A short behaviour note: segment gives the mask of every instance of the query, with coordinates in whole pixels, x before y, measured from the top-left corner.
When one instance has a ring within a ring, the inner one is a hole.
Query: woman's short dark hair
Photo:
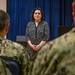
[[[34,16],[33,16],[35,11],[38,10],[40,10],[42,16],[41,21],[45,20],[44,19],[44,15],[43,12],[41,8],[36,8],[32,11],[31,16],[31,20],[34,21],[35,21]]]

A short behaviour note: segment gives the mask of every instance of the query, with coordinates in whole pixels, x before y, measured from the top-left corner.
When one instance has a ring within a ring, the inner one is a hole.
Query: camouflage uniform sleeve
[[[29,72],[29,67],[30,67],[30,58],[27,51],[27,48],[19,44],[15,43],[15,45],[16,47],[13,48],[12,52],[10,52],[10,56],[13,60],[16,60],[17,62],[19,62],[20,65],[21,65],[22,72],[21,72],[22,74],[21,75],[28,75],[28,72]],[[12,54],[11,54],[12,53]]]
[[[34,62],[33,63],[33,68],[31,74],[32,75],[75,75],[75,39],[72,38],[75,38],[75,34],[71,33],[67,33],[69,34],[66,34],[50,42],[49,42],[42,47],[40,51],[39,51],[37,56]]]
[[[25,49],[20,58],[22,71],[22,75],[28,75],[30,64],[30,58],[27,52],[28,51],[24,51],[27,49]]]
[[[22,71],[21,73],[23,73],[20,75],[28,75],[30,64],[30,58],[25,47],[21,46],[21,48],[20,46],[17,52],[16,59],[14,56],[14,60],[16,60],[20,63]]]

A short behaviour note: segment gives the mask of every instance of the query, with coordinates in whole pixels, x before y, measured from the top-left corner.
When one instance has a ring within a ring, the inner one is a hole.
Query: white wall
[[[4,10],[5,12],[7,8],[6,7],[6,1],[8,0],[0,0],[0,9]]]

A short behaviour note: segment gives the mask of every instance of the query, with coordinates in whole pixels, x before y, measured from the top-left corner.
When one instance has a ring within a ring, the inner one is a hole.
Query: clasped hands
[[[31,48],[36,51],[37,51],[41,48],[40,44],[38,45],[33,45],[32,43]]]

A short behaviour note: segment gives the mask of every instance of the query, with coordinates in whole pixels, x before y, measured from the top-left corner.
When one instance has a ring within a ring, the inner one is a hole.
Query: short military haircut
[[[0,10],[0,30],[1,32],[10,21],[9,15],[3,10]]]

